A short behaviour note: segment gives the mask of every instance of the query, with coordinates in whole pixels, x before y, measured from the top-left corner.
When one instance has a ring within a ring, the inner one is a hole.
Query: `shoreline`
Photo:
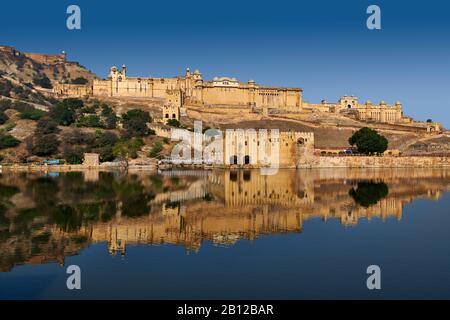
[[[418,156],[396,157],[375,157],[371,156],[343,157],[315,156],[305,160],[295,166],[280,166],[276,169],[293,169],[350,168],[446,168],[450,167],[450,157],[442,156],[438,157],[434,156]],[[218,165],[188,164],[176,165],[172,164],[154,165],[129,165],[128,167],[115,165],[100,165],[92,166],[59,164],[61,165],[37,165],[10,164],[6,165],[0,165],[0,172],[65,172],[88,171],[150,171],[180,169],[197,169],[201,170],[224,169],[259,169],[264,167],[254,165]]]

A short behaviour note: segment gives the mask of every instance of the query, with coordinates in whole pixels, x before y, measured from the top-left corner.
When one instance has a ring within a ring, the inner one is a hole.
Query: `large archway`
[[[234,155],[230,157],[230,163],[231,165],[236,164],[238,163],[238,159],[237,155]]]

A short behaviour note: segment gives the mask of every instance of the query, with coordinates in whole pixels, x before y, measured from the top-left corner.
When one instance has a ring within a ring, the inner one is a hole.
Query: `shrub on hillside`
[[[75,122],[76,115],[74,110],[65,104],[63,103],[58,103],[52,107],[49,113],[49,117],[55,121],[60,125],[68,126],[73,123]]]
[[[49,119],[48,117],[43,117],[38,121],[37,126],[35,132],[36,135],[40,135],[51,134],[59,132],[58,125],[53,119]]]
[[[75,110],[83,108],[84,104],[83,100],[76,98],[67,98],[62,101],[62,103],[63,105],[71,109]]]
[[[77,77],[77,78],[71,81],[73,85],[74,84],[83,85],[88,83],[88,80],[86,78],[82,77]]]
[[[53,87],[51,82],[49,78],[45,75],[43,74],[41,75],[37,75],[33,78],[33,82],[34,84],[43,88],[51,89]]]
[[[123,128],[125,129],[128,135],[132,137],[139,136],[145,136],[149,134],[149,129],[146,124],[151,121],[150,113],[137,109],[133,109],[122,115]]]
[[[160,141],[156,141],[153,145],[151,151],[150,149],[149,156],[153,158],[154,158],[158,157],[160,153],[163,150],[163,146],[161,142]]]
[[[14,147],[21,143],[20,142],[19,140],[10,135],[8,135],[0,134],[0,149],[1,149],[9,148]]]
[[[9,118],[4,112],[0,111],[0,125],[3,125]]]
[[[40,119],[48,113],[44,111],[38,109],[34,109],[31,111],[26,111],[21,113],[20,116],[21,119],[38,120]]]
[[[80,127],[88,127],[99,128],[103,127],[103,125],[99,116],[95,115],[88,115],[80,118],[77,122],[77,126]]]
[[[49,156],[53,154],[58,150],[59,142],[58,137],[54,134],[45,134],[43,135],[39,135],[35,136],[31,143],[30,150],[33,155],[40,156]]]

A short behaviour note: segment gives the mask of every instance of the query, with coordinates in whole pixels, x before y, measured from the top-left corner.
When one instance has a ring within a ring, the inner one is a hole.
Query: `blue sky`
[[[348,0],[344,1],[264,1],[203,1],[99,1],[7,1],[1,4],[0,43],[16,46],[19,50],[54,53],[66,50],[68,58],[79,62],[104,78],[110,66],[126,64],[130,75],[155,76],[172,76],[182,74],[186,67],[199,68],[206,79],[216,76],[234,76],[243,81],[253,79],[262,84],[303,87],[305,101],[318,102],[322,99],[335,102],[342,94],[354,94],[364,101],[369,99],[375,102],[386,100],[389,104],[399,100],[403,103],[405,113],[421,120],[431,119],[441,121],[446,127],[450,127],[450,100],[447,94],[450,90],[450,5],[449,1],[430,0],[425,2]],[[382,14],[382,30],[368,30],[366,26],[366,7],[371,4],[379,4]],[[82,30],[67,30],[66,25],[66,7],[71,4],[80,5]]]

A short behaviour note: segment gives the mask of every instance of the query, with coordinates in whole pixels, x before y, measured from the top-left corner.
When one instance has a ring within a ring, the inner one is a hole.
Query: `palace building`
[[[181,106],[186,103],[206,105],[241,106],[260,108],[269,107],[289,111],[300,111],[302,102],[302,88],[288,88],[265,86],[260,85],[251,80],[245,83],[239,82],[236,78],[222,77],[217,77],[210,81],[203,80],[202,75],[197,69],[193,73],[187,68],[185,75],[169,78],[141,77],[128,77],[125,64],[120,70],[114,66],[110,69],[109,77],[105,80],[94,80],[92,84],[83,86],[68,84],[57,84],[54,90],[56,94],[77,96],[81,94],[88,95],[114,97],[134,97],[161,98],[171,100],[170,104]]]
[[[266,86],[258,84],[253,80],[242,82],[232,77],[215,77],[211,80],[204,80],[199,70],[192,72],[188,68],[183,76],[179,76],[167,78],[149,77],[130,77],[127,73],[127,69],[124,64],[120,70],[115,66],[111,67],[107,79],[96,79],[91,83],[82,85],[59,83],[54,86],[54,93],[61,96],[86,96],[130,98],[159,98],[165,100],[163,113],[164,123],[171,119],[179,119],[179,108],[185,105],[231,108],[236,107],[248,107],[255,111],[261,111],[267,115],[269,109],[279,112],[297,113],[302,112],[314,112],[339,113],[363,121],[383,123],[409,123],[413,120],[403,115],[401,103],[389,104],[382,101],[378,104],[374,104],[370,101],[361,104],[356,96],[344,95],[336,102],[328,102],[324,100],[318,104],[303,102],[303,90],[299,88],[286,88],[274,86]]]

